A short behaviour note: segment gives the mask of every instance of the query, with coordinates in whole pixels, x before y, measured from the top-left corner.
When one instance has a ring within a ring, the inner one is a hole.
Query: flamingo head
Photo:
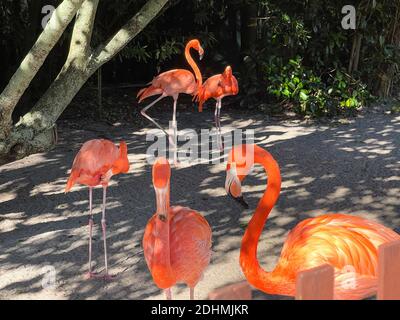
[[[189,41],[187,45],[187,47],[195,49],[199,54],[199,59],[202,60],[204,55],[204,50],[201,45],[199,40],[198,39],[194,39],[190,41]]]
[[[169,209],[169,192],[171,169],[167,159],[162,157],[157,159],[153,165],[152,175],[153,179],[153,183],[156,195],[156,200],[157,210],[156,214],[161,221],[167,221],[168,217]]]
[[[231,66],[227,66],[224,71],[223,73],[222,84],[224,87],[224,91],[232,95],[237,95],[239,91],[238,83],[236,78],[233,74]]]
[[[236,163],[232,163],[231,162],[230,167],[227,171],[225,185],[225,189],[228,195],[241,204],[243,207],[248,208],[248,204],[245,201],[242,194],[242,189],[241,182],[237,175],[236,167]]]
[[[229,154],[228,162],[227,166],[226,173],[225,189],[228,195],[241,204],[244,208],[248,208],[248,205],[244,199],[242,193],[242,181],[252,168],[254,163],[254,144],[244,144],[233,147]]]

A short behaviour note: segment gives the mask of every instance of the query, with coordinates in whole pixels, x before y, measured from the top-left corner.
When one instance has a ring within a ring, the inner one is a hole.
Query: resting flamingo
[[[204,84],[199,90],[197,97],[197,99],[199,102],[199,112],[202,112],[203,105],[208,99],[213,98],[216,100],[215,115],[215,123],[217,131],[217,139],[219,148],[222,149],[223,147],[221,139],[221,133],[220,114],[222,103],[222,99],[227,96],[233,95],[237,95],[239,91],[238,81],[232,72],[232,68],[229,66],[227,66],[222,74],[218,74],[211,77],[206,80]]]
[[[211,229],[207,221],[201,214],[194,210],[186,207],[176,206],[170,207],[170,167],[168,161],[164,158],[158,158],[153,166],[153,181],[156,197],[156,212],[146,225],[143,241],[144,254],[148,267],[157,286],[165,291],[167,299],[172,299],[171,287],[180,282],[186,283],[190,290],[190,300],[194,299],[194,289],[196,285],[201,278],[204,270],[209,265],[211,254]]]
[[[381,244],[400,239],[400,235],[388,228],[376,222],[359,217],[342,214],[328,214],[302,221],[289,233],[284,245],[277,265],[272,272],[268,272],[261,268],[257,258],[257,249],[259,238],[268,217],[279,196],[281,184],[279,165],[267,151],[256,145],[241,145],[233,148],[230,153],[227,168],[227,175],[225,187],[228,194],[246,206],[241,191],[241,182],[255,164],[261,164],[264,168],[268,175],[267,187],[245,232],[242,242],[240,254],[240,266],[249,283],[265,293],[291,296],[295,295],[295,282],[297,272],[327,263],[335,268],[335,299],[361,299],[376,294],[377,282],[378,248]]]
[[[102,185],[103,189],[102,221],[101,219],[104,247],[105,271],[104,279],[109,279],[113,278],[108,273],[106,233],[106,218],[105,214],[106,200],[106,190],[109,182],[112,176],[121,173],[126,173],[129,169],[129,162],[127,156],[127,146],[125,142],[120,142],[119,148],[111,141],[103,139],[94,139],[84,143],[74,160],[70,175],[64,192],[68,192],[77,183],[83,184],[89,187],[89,270],[87,274],[87,278],[91,278],[97,275],[92,272],[91,254],[92,256],[92,231],[93,225],[92,202],[92,192],[94,186]]]
[[[177,131],[176,110],[179,94],[183,93],[193,95],[197,94],[198,90],[202,85],[202,75],[197,65],[190,54],[190,49],[195,49],[199,54],[201,60],[204,54],[204,51],[200,44],[199,40],[195,39],[188,42],[185,49],[185,58],[193,70],[195,77],[190,71],[183,69],[176,69],[164,72],[154,78],[150,84],[150,86],[140,90],[137,96],[139,99],[139,103],[148,97],[156,95],[162,95],[140,111],[142,115],[149,120],[165,133],[169,138],[169,134],[153,119],[145,112],[164,97],[170,96],[174,99],[172,125],[173,133],[173,141],[170,141],[174,148],[174,160],[176,164],[177,142]]]

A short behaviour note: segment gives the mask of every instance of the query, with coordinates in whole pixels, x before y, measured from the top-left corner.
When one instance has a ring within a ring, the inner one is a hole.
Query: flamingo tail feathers
[[[206,96],[206,92],[204,88],[200,87],[198,90],[197,95],[195,95],[193,99],[197,101],[198,103],[198,111],[201,112],[203,111],[203,106],[206,100],[207,100]]]
[[[149,86],[140,90],[137,95],[137,98],[139,98],[139,103],[145,99],[151,96],[152,96],[164,93],[162,92],[164,91],[160,88],[157,88],[153,86]]]
[[[76,181],[79,176],[79,170],[75,169],[72,169],[71,173],[67,182],[65,190],[65,193],[69,192],[72,187],[73,187],[76,182]]]

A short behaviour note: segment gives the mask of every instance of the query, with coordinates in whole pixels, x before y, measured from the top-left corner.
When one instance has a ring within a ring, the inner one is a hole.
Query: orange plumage
[[[148,267],[157,286],[162,289],[167,289],[167,297],[170,297],[170,288],[177,283],[185,283],[190,289],[190,297],[193,298],[193,292],[194,288],[202,276],[204,269],[209,265],[211,254],[211,229],[207,221],[201,214],[194,210],[189,208],[178,206],[169,207],[169,190],[170,166],[165,158],[158,158],[153,167],[153,182],[156,193],[157,211],[149,221],[145,229],[143,241],[144,254]]]
[[[203,105],[208,99],[213,98],[218,101],[227,96],[233,95],[237,95],[239,91],[238,81],[232,72],[232,68],[229,66],[227,66],[222,74],[219,74],[212,76],[205,81],[203,85],[199,90],[198,94],[196,98],[199,103],[199,112],[202,112]]]
[[[268,216],[279,196],[281,181],[279,166],[271,155],[265,150],[255,145],[243,145],[232,148],[229,157],[226,187],[228,193],[243,201],[240,189],[242,181],[254,164],[261,164],[268,174],[268,182],[266,191],[262,197],[243,237],[240,256],[240,265],[249,283],[266,293],[293,296],[295,292],[295,280],[298,272],[327,263],[333,266],[335,270],[335,299],[360,299],[373,295],[377,288],[377,277],[378,247],[382,244],[400,239],[400,235],[388,228],[376,222],[359,217],[342,214],[328,214],[302,221],[290,232],[285,242],[277,265],[272,272],[268,272],[260,267],[257,257],[257,251],[258,241]]]
[[[107,246],[106,241],[106,191],[109,181],[113,175],[129,172],[129,163],[127,155],[127,147],[126,143],[122,141],[119,148],[112,141],[101,139],[94,139],[84,143],[74,160],[70,175],[66,185],[65,192],[69,192],[76,182],[82,184],[89,186],[89,269],[87,274],[87,278],[91,278],[98,275],[92,272],[92,265],[91,261],[92,251],[92,234],[93,226],[92,201],[92,188],[99,185],[103,186],[103,194],[102,217],[101,221],[104,246],[105,272],[104,279],[112,279],[108,272]]]
[[[170,137],[169,133],[156,121],[145,112],[164,97],[170,96],[174,99],[173,107],[173,116],[171,124],[172,124],[173,138],[170,138],[170,142],[174,149],[174,162],[177,163],[177,124],[176,117],[177,101],[181,93],[195,95],[198,93],[198,89],[202,87],[202,75],[196,63],[190,54],[192,48],[199,52],[200,59],[203,57],[204,51],[198,39],[193,39],[186,44],[185,51],[185,58],[193,70],[194,76],[190,71],[183,69],[176,69],[164,72],[154,78],[147,88],[141,89],[138,93],[139,103],[150,96],[161,95],[157,99],[141,110],[141,114],[164,132],[166,136]]]
[[[127,156],[127,147],[126,143],[122,141],[119,148],[111,141],[103,139],[94,139],[84,143],[74,160],[70,175],[65,190],[66,193],[72,188],[75,183],[83,184],[92,187],[102,184],[107,184],[112,175],[129,172],[129,164]]]

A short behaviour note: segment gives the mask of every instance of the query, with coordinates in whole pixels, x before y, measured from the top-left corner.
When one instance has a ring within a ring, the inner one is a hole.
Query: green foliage
[[[283,64],[281,59],[278,58],[272,59],[266,67],[266,80],[268,84],[267,89],[268,93],[277,99],[277,100],[292,106],[299,113],[305,115],[319,116],[326,115],[333,115],[342,110],[354,110],[365,105],[370,96],[366,86],[359,81],[354,80],[351,76],[340,70],[336,70],[329,73],[325,82],[320,75],[316,75],[313,70],[304,66],[300,57],[294,59],[290,59],[287,64]]]

